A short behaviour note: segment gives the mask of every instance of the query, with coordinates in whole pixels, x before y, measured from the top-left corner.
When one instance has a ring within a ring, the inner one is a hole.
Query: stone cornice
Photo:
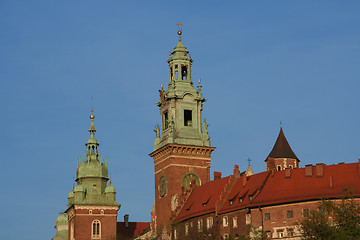
[[[215,150],[215,147],[195,146],[188,145],[172,144],[168,144],[158,149],[150,154],[148,155],[152,157],[153,157],[155,162],[160,159],[166,157],[170,155],[181,156],[193,156],[206,157],[210,158],[211,157],[211,153]]]

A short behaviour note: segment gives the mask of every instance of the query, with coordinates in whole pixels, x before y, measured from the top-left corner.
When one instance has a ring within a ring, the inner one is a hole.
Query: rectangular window
[[[177,238],[177,231],[178,230],[174,229],[174,239],[176,240]]]
[[[287,218],[293,218],[293,212],[294,211],[291,210],[287,211]]]
[[[207,219],[207,229],[209,229],[213,227],[213,219],[214,218],[210,217],[208,218]]]
[[[237,217],[233,217],[233,228],[237,228],[238,226]]]
[[[303,217],[308,217],[309,215],[309,209],[303,209]]]
[[[189,225],[187,222],[185,225],[185,236],[188,236],[189,232]]]
[[[271,218],[270,217],[270,213],[265,213],[265,220],[270,220]]]
[[[226,216],[224,217],[223,218],[223,227],[227,227],[228,225],[228,217]]]
[[[200,233],[203,229],[203,221],[202,220],[198,220],[198,230]]]
[[[192,126],[192,111],[190,110],[184,110],[184,126]]]
[[[169,123],[168,118],[168,112],[164,112],[163,115],[163,128],[164,130],[168,128]]]
[[[251,224],[251,214],[246,214],[246,222],[247,226],[249,224]]]

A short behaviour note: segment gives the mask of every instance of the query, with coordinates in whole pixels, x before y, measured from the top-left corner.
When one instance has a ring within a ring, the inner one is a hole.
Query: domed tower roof
[[[58,216],[56,220],[56,224],[57,226],[62,225],[67,225],[68,223],[67,215],[66,214],[62,214]]]
[[[105,193],[116,193],[116,189],[111,183],[110,181],[110,183],[105,189]]]

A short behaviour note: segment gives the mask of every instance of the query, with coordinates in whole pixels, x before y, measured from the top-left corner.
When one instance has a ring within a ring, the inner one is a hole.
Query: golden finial
[[[199,85],[201,82],[200,77],[198,80]]]
[[[91,97],[91,112],[90,119],[94,119],[95,117],[93,114],[93,110],[94,112],[93,107],[93,97]]]
[[[183,24],[180,22],[177,23],[177,24],[179,28],[178,35],[181,35],[182,34],[181,27]]]
[[[163,84],[161,84],[161,89],[163,92]]]
[[[282,119],[280,122],[280,126],[282,129]]]
[[[181,26],[184,25],[180,22],[177,23],[177,24],[179,28],[178,33],[179,37],[179,41],[181,41],[181,33],[182,35]]]

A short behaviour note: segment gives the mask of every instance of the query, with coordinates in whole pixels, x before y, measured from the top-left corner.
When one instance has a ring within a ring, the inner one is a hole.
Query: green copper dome
[[[73,198],[74,196],[74,190],[71,190],[68,195],[68,198]]]
[[[68,220],[66,215],[64,214],[60,215],[59,215],[56,220],[56,225],[66,225],[68,224]]]
[[[116,193],[116,188],[110,183],[105,189],[105,193]]]
[[[75,185],[74,192],[85,192],[85,190],[81,184],[80,184],[76,186]]]
[[[86,161],[79,166],[77,178],[79,179],[89,177],[98,177],[108,179],[108,170],[104,163],[102,163],[99,161],[89,161],[91,162]]]

